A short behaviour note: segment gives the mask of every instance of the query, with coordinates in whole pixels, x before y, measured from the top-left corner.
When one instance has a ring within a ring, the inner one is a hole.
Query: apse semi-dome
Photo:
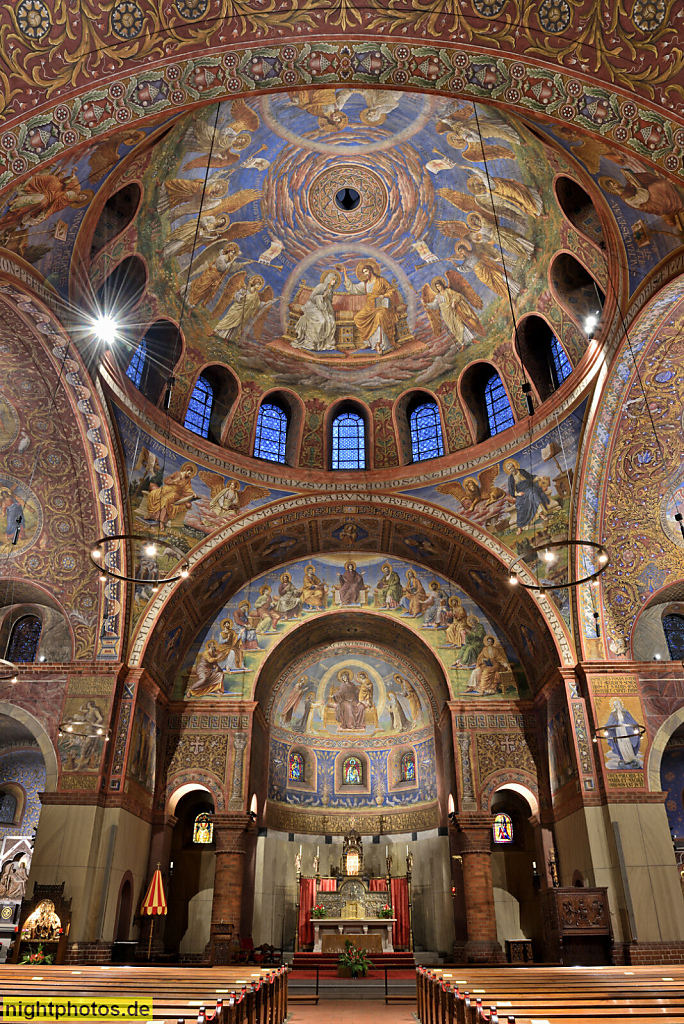
[[[573,247],[554,187],[553,155],[521,121],[496,109],[456,100],[390,91],[337,88],[238,100],[187,114],[142,158],[136,169],[143,195],[134,220],[135,246],[148,272],[147,303],[181,326],[184,342],[172,407],[181,420],[197,376],[205,365],[229,367],[254,402],[273,388],[293,388],[304,401],[330,403],[346,395],[373,406],[380,398],[391,403],[410,388],[426,387],[453,406],[463,371],[474,361],[488,362],[502,375],[518,419],[526,413],[519,387],[523,377],[515,352],[513,319],[542,309],[553,329],[563,328],[563,343],[573,364],[581,357],[585,340],[577,324],[562,314],[550,289],[549,272],[555,253]],[[463,447],[453,430],[448,447]]]

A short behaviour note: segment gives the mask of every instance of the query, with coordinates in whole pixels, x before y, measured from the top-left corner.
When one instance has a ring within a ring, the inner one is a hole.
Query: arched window
[[[501,812],[496,814],[493,826],[493,834],[494,842],[498,844],[509,844],[514,841],[513,824],[511,816],[505,812]]]
[[[254,451],[254,457],[285,464],[288,421],[285,411],[275,404],[270,402],[265,402],[260,405],[257,421]]]
[[[546,401],[571,373],[573,367],[561,343],[545,319],[533,314],[525,317],[518,325],[516,331],[516,348],[525,370],[535,387],[541,401]]]
[[[6,659],[15,663],[26,663],[35,661],[37,650],[42,628],[42,622],[37,616],[27,615],[18,619],[13,628],[10,637]]]
[[[304,781],[304,760],[302,755],[297,752],[291,752],[288,761],[288,781]]]
[[[359,757],[351,756],[344,760],[342,768],[342,780],[345,785],[363,785],[363,764]]]
[[[485,409],[489,428],[489,436],[493,436],[514,425],[515,422],[509,400],[499,374],[494,372],[485,385],[484,394]]]
[[[413,751],[408,751],[402,755],[401,762],[401,782],[413,782],[416,778],[416,768],[415,755]]]
[[[14,822],[17,805],[16,797],[9,793],[0,792],[0,824],[10,824]]]
[[[184,424],[186,428],[204,438],[209,438],[209,432],[214,395],[212,386],[204,376],[200,375],[195,385],[189,402]]]
[[[345,411],[336,416],[332,425],[332,470],[357,470],[366,468],[365,439],[365,425],[361,416],[353,411]]]
[[[552,364],[557,387],[572,373],[572,366],[563,347],[555,335],[552,334],[550,344]]]
[[[193,832],[193,843],[198,844],[210,844],[213,840],[213,824],[210,820],[210,815],[206,812],[201,812],[196,817],[194,821]]]
[[[139,185],[135,183],[130,183],[108,198],[103,208],[93,233],[90,254],[91,259],[110,241],[122,232],[131,222],[137,211],[141,197],[141,191]]]
[[[125,318],[141,299],[146,287],[147,277],[145,265],[141,258],[133,254],[125,259],[115,267],[103,282],[96,294],[96,304],[97,310],[107,314],[122,322]]]
[[[134,384],[136,388],[140,389],[144,370],[147,362],[147,348],[145,336],[143,337],[133,354],[126,370],[126,375]]]
[[[605,294],[596,281],[579,261],[569,253],[560,253],[553,260],[550,274],[553,287],[562,305],[576,318],[587,334],[595,336],[605,300]]]
[[[566,176],[561,176],[556,179],[554,186],[559,204],[565,215],[576,228],[605,250],[605,241],[600,217],[589,194],[573,179]]]
[[[444,454],[443,437],[439,409],[435,401],[423,401],[410,411],[409,420],[413,461],[416,462],[441,456]]]
[[[674,613],[663,616],[662,624],[671,660],[684,660],[684,616]]]

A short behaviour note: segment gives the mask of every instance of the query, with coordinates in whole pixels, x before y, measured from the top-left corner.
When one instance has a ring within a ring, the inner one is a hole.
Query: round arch
[[[674,733],[684,722],[684,705],[670,715],[660,727],[652,741],[648,759],[647,776],[649,789],[653,792],[662,792],[660,772],[663,754],[670,739]]]
[[[29,712],[18,706],[5,701],[0,701],[0,715],[4,715],[20,723],[32,733],[42,753],[46,769],[45,791],[49,792],[57,790],[58,780],[58,758],[54,746],[42,724]]]

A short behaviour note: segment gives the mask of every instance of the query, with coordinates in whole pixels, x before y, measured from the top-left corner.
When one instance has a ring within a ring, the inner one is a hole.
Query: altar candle
[[[301,858],[302,852],[302,844],[300,844],[300,848],[299,853]]]
[[[407,858],[409,854],[409,845],[407,844],[406,853]]]
[[[317,851],[316,855],[318,858],[319,854],[320,848],[321,847],[317,846]]]

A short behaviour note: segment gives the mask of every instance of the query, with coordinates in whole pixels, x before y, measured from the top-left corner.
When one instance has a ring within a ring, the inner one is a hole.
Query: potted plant
[[[338,976],[355,978],[366,975],[369,969],[373,968],[373,964],[368,958],[366,951],[358,948],[354,946],[351,940],[347,939],[345,942],[345,951],[339,956],[338,963]]]
[[[36,947],[29,946],[24,952],[19,964],[36,966],[51,965],[55,962],[52,954],[45,953],[41,944]]]
[[[378,916],[381,918],[390,918],[392,915],[392,909],[389,904],[385,904],[380,910]]]
[[[322,904],[317,904],[312,907],[311,916],[314,918],[324,918],[328,915],[326,909]]]

